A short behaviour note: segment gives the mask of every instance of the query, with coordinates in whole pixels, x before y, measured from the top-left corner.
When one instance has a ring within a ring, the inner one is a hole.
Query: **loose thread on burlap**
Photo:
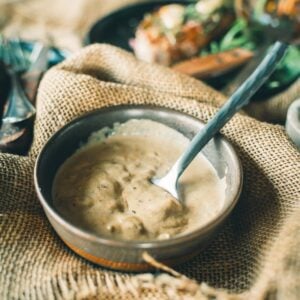
[[[170,296],[172,295],[175,296],[176,292],[187,293],[196,298],[194,299],[236,299],[234,300],[243,299],[238,295],[229,295],[226,291],[213,288],[204,283],[199,284],[195,281],[178,272],[152,257],[148,252],[143,252],[142,257],[145,262],[158,269],[169,274],[161,274],[156,278],[155,283],[164,287],[164,291]],[[177,280],[175,285],[172,279]]]
[[[153,258],[148,252],[143,252],[142,257],[145,262],[156,268],[164,271],[172,275],[177,278],[184,277],[182,274],[169,267]]]

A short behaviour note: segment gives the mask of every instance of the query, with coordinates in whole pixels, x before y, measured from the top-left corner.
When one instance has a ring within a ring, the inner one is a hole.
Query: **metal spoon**
[[[288,46],[285,44],[280,42],[276,42],[260,64],[245,82],[241,85],[216,114],[196,136],[192,140],[188,147],[175,163],[165,176],[161,178],[152,178],[150,182],[164,189],[177,199],[179,203],[182,202],[179,195],[178,188],[178,179],[191,162],[200,151],[212,138],[233,116],[236,112],[249,102],[250,99],[253,95],[271,75],[277,64],[284,55]]]
[[[32,117],[35,113],[35,109],[34,107],[27,98],[21,85],[20,80],[16,72],[10,72],[12,83],[12,88],[11,93],[8,100],[8,105],[3,117],[2,121],[5,123],[11,123],[11,124],[20,122],[28,119]]]
[[[4,45],[3,50],[4,61],[10,66],[9,72],[11,77],[11,81],[12,85],[11,92],[8,98],[8,104],[2,120],[4,123],[8,123],[12,124],[20,122],[28,119],[32,117],[35,113],[35,108],[28,99],[24,91],[20,81],[19,73],[27,69],[27,63],[23,55],[19,40],[17,38],[15,42],[16,45],[14,47],[11,41],[4,41]],[[21,53],[17,55],[17,49]]]

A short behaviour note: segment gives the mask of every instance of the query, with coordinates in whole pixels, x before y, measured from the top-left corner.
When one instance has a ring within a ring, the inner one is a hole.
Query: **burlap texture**
[[[296,80],[296,81],[283,91],[267,99],[262,100],[250,103],[245,109],[247,114],[259,120],[267,122],[284,124],[286,120],[287,112],[289,107],[294,101],[300,97],[300,78]]]
[[[0,153],[0,299],[215,299],[297,299],[300,295],[300,223],[299,201],[300,197],[300,154],[287,138],[282,127],[259,122],[249,117],[238,115],[224,128],[223,133],[235,146],[244,167],[244,187],[239,203],[222,231],[209,247],[190,262],[175,268],[184,276],[161,274],[144,274],[140,275],[115,272],[96,266],[77,256],[64,245],[52,229],[45,216],[35,194],[32,181],[33,165],[37,154],[46,141],[55,131],[74,118],[92,109],[121,104],[145,103],[169,107],[192,115],[206,122],[216,111],[216,107],[224,102],[225,98],[197,80],[176,73],[165,68],[136,61],[132,55],[108,45],[95,45],[86,48],[71,58],[48,72],[41,83],[38,98],[34,140],[29,157],[24,158]]]

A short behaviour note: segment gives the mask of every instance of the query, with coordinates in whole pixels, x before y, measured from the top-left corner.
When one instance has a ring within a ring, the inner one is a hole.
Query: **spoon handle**
[[[35,109],[29,101],[26,96],[17,74],[16,72],[12,71],[11,76],[12,86],[10,94],[8,98],[8,105],[3,117],[2,121],[5,123],[15,123],[20,122],[30,117],[35,114]]]
[[[267,80],[274,70],[277,64],[284,55],[288,45],[281,42],[275,42],[270,51],[259,65],[246,81],[240,86],[216,114],[192,140],[185,152],[181,155],[172,168],[171,172],[177,173],[177,180],[182,173],[194,158],[200,151],[217,132],[232,118],[235,113],[248,103],[250,99],[254,94],[263,84]]]

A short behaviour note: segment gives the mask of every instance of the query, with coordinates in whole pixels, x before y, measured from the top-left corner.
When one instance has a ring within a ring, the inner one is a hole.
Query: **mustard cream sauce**
[[[225,193],[225,186],[224,181],[219,179],[210,162],[200,153],[181,176],[180,187],[183,205],[179,205],[169,193],[150,183],[149,179],[155,176],[159,177],[165,174],[184,150],[189,142],[182,134],[162,124],[147,120],[131,120],[123,124],[118,124],[112,129],[106,128],[92,134],[88,142],[84,145],[61,166],[54,180],[53,190],[54,206],[65,219],[77,226],[101,236],[127,240],[144,240],[167,239],[173,236],[190,232],[204,225],[217,215],[224,205]]]

